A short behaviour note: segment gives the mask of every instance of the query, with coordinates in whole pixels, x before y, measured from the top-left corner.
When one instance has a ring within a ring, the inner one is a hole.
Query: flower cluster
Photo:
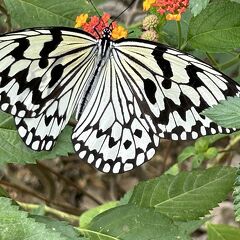
[[[78,16],[77,15],[75,27],[77,28],[81,28],[85,31],[89,33],[98,39],[100,35],[101,36],[103,29],[110,26],[109,22],[110,20],[110,15],[106,13],[105,12],[101,18],[100,18],[97,16],[92,16],[88,22],[89,17],[88,14],[82,14]],[[111,23],[112,33],[112,38],[115,39],[126,38],[128,34],[128,31],[123,27],[114,22]]]
[[[180,21],[181,19],[181,14],[185,12],[189,4],[189,0],[144,0],[143,4],[143,8],[145,11],[149,10],[151,6],[157,8],[157,10],[161,15],[166,14],[166,20],[171,20]]]

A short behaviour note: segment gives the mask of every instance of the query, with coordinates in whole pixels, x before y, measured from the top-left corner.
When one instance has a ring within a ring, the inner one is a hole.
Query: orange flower
[[[76,21],[75,28],[79,28],[83,26],[87,21],[88,17],[88,14],[82,14],[76,17]]]
[[[144,11],[148,11],[152,5],[153,4],[157,1],[155,0],[144,0],[143,5],[143,9]]]
[[[122,26],[117,26],[113,29],[112,34],[112,38],[115,39],[126,38],[128,34],[128,31]]]
[[[88,16],[87,14],[82,14],[76,18],[76,23],[75,27],[80,27],[85,31],[97,38],[101,37],[103,29],[107,27],[111,27],[112,31],[112,37],[113,39],[117,39],[122,38],[127,36],[128,32],[128,31],[121,26],[117,26],[119,25],[115,22],[111,22],[113,23],[109,24],[110,17],[111,17],[108,13],[104,13],[102,17],[100,18],[97,16],[93,16],[89,19],[91,20],[87,22]]]
[[[166,20],[171,20],[180,21],[181,19],[181,14],[180,13],[178,14],[170,14],[170,13],[166,15]]]

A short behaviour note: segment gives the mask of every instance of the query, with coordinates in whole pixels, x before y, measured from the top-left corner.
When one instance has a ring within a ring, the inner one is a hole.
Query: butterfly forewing
[[[88,35],[84,34],[80,31],[76,31],[65,28],[58,28],[42,29],[40,28],[21,31],[5,35],[0,38],[1,57],[0,64],[1,70],[0,74],[1,80],[0,85],[1,105],[1,109],[15,116],[15,121],[20,135],[26,144],[35,150],[50,150],[53,146],[56,139],[69,120],[80,98],[85,85],[95,66],[96,56],[96,40]]]
[[[172,49],[160,44],[151,43],[147,41],[134,39],[135,40],[128,40],[118,41],[115,47],[115,56],[120,59],[121,67],[130,81],[131,86],[138,85],[140,94],[143,98],[143,102],[147,102],[147,107],[143,108],[143,113],[151,118],[157,130],[159,137],[177,140],[195,139],[209,134],[226,133],[233,131],[233,129],[227,129],[220,126],[201,114],[203,110],[214,105],[230,96],[234,96],[239,95],[240,87],[232,80],[205,63],[187,54],[184,54],[174,49]]]

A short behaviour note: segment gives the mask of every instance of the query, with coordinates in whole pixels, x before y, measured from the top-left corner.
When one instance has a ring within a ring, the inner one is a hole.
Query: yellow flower
[[[151,5],[155,3],[157,1],[155,0],[144,0],[143,5],[143,9],[144,11],[148,11],[150,9]]]
[[[88,17],[88,14],[82,14],[76,17],[76,21],[75,28],[79,28],[83,26],[87,21]]]
[[[117,40],[118,39],[122,38],[126,38],[128,34],[128,32],[124,27],[120,26],[117,26],[113,29],[112,34],[112,38]]]
[[[170,14],[170,13],[166,15],[166,20],[171,20],[180,21],[181,19],[181,14]]]

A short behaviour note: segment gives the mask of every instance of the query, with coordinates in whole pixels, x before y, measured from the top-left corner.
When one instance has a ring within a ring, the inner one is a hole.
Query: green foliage
[[[63,221],[59,221],[52,219],[48,217],[35,215],[31,215],[31,219],[32,218],[38,223],[40,223],[45,224],[46,228],[50,230],[54,229],[54,231],[58,232],[63,237],[65,237],[65,239],[74,240],[88,240],[84,238],[80,238],[78,232],[73,227],[69,225],[69,223]]]
[[[219,104],[207,109],[202,113],[218,124],[224,127],[231,128],[240,128],[240,98],[238,97],[230,97],[226,100],[222,100]]]
[[[238,228],[233,227],[225,225],[220,225],[208,224],[207,227],[208,236],[208,240],[239,240],[240,238],[240,229]]]
[[[191,19],[189,27],[188,39],[188,43],[194,48],[209,52],[224,52],[233,50],[240,47],[240,6],[239,4],[227,1],[216,1],[212,3],[196,17]]]
[[[235,170],[227,167],[215,167],[203,171],[201,170],[193,171],[190,173],[186,172],[182,172],[175,176],[165,175],[155,179],[140,183],[134,190],[133,194],[129,202],[142,207],[150,207],[155,208],[155,211],[162,213],[176,220],[185,221],[192,220],[196,220],[208,213],[210,209],[217,206],[217,204],[226,198],[227,194],[231,191],[235,176]],[[197,195],[197,201],[195,200]]]
[[[98,239],[105,240],[116,239],[114,240],[120,239],[129,240],[136,239],[140,240],[151,239],[161,240],[184,239],[183,233],[181,232],[179,228],[171,219],[164,215],[160,213],[156,212],[152,209],[141,208],[137,206],[131,204],[127,204],[109,210],[101,214],[92,220],[87,229],[80,229],[81,232],[92,240]]]
[[[19,163],[23,164],[26,163],[35,163],[35,160],[48,159],[54,158],[57,156],[66,156],[73,151],[73,149],[70,137],[72,128],[67,126],[62,133],[58,139],[56,145],[52,151],[45,151],[37,152],[32,150],[25,146],[20,137],[17,131],[12,117],[5,113],[1,112],[0,115],[0,164],[11,163]]]
[[[13,25],[18,28],[24,28],[42,26],[65,26],[74,27],[75,20],[76,16],[83,12],[88,12],[92,11],[92,7],[84,0],[68,0],[66,5],[66,1],[59,1],[56,5],[56,0],[4,0],[7,9],[11,17]]]
[[[91,209],[83,213],[80,218],[80,224],[81,228],[85,228],[91,221],[93,218],[101,213],[102,213],[109,209],[116,207],[118,204],[118,202],[116,201],[111,201],[113,202],[108,202],[104,204],[97,207]]]
[[[235,211],[236,221],[239,221],[240,223],[240,166],[237,171],[236,178],[234,186],[233,199],[234,197],[234,209]]]
[[[1,215],[0,222],[0,239],[3,240],[20,240],[18,239],[25,240],[29,239],[48,240],[66,240],[70,239],[64,237],[58,232],[53,229],[47,228],[44,224],[36,222],[33,218],[29,218],[26,212],[20,211],[17,205],[12,205],[11,200],[0,196],[0,217]]]
[[[193,169],[197,168],[201,165],[204,160],[207,160],[215,158],[218,154],[218,150],[216,147],[212,147],[210,146],[213,138],[205,137],[204,137],[197,139],[194,145],[195,146],[189,146],[187,147],[182,151],[178,157],[178,162],[181,163],[192,157],[192,167]],[[218,138],[214,138],[214,141],[219,140],[217,139],[221,137],[220,135],[216,137]]]
[[[193,15],[196,16],[200,13],[201,13],[202,10],[206,8],[210,1],[211,0],[200,0],[202,1],[196,0],[190,0],[190,8]]]

